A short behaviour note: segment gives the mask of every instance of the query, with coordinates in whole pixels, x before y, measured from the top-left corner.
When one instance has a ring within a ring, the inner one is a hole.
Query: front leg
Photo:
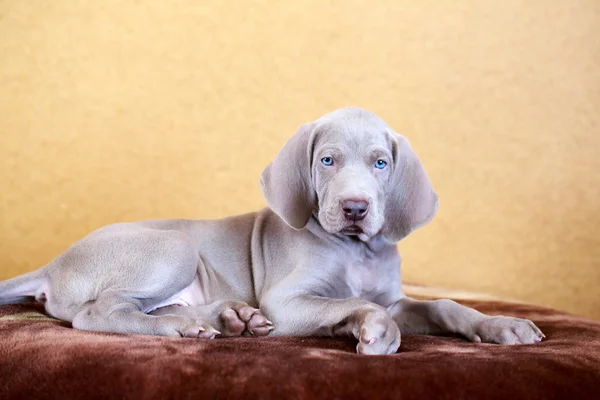
[[[459,304],[451,300],[441,300],[427,301],[417,300],[405,297],[388,308],[393,318],[397,323],[403,333],[431,334],[436,335],[459,334],[474,342],[506,344],[531,344],[539,342],[545,337],[538,327],[530,320],[501,316],[489,316],[473,309]]]
[[[334,299],[311,295],[296,295],[292,297],[272,297],[261,302],[261,308],[267,317],[273,321],[275,328],[271,335],[288,336],[333,336],[350,335],[358,340],[357,349],[358,354],[392,354],[396,352],[400,344],[400,332],[397,326],[386,309],[373,303],[358,298]]]

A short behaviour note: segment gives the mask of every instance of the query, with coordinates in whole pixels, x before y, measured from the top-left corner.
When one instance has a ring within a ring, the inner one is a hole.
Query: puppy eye
[[[324,164],[326,166],[331,166],[333,163],[333,158],[331,157],[323,157],[321,160],[322,164]]]
[[[386,167],[387,163],[386,161],[379,159],[378,159],[375,164],[375,167],[379,169],[382,169]]]

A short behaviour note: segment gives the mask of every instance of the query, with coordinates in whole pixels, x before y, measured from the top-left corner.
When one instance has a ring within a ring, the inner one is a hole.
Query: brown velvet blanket
[[[399,353],[389,356],[359,356],[354,353],[355,342],[349,339],[299,338],[242,338],[205,341],[77,331],[65,323],[49,318],[38,304],[0,306],[0,399],[304,399],[600,399],[600,323],[535,306],[493,301],[459,301],[486,313],[512,315],[531,319],[546,333],[547,339],[539,345],[502,346],[469,343],[459,338],[403,335]]]

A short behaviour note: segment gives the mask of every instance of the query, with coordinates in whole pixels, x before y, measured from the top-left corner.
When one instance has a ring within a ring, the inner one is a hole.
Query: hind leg
[[[150,313],[151,315],[162,316],[175,315],[196,318],[206,321],[219,330],[223,336],[264,336],[268,335],[270,331],[274,329],[271,322],[257,309],[250,306],[247,303],[239,301],[217,301],[208,305],[200,306],[169,306],[160,308]]]
[[[174,337],[203,338],[210,339],[221,333],[210,324],[198,317],[179,315],[164,315],[158,316],[145,314],[141,310],[141,304],[138,300],[118,291],[106,291],[101,294],[98,299],[91,304],[85,306],[74,318],[72,324],[74,328],[83,330],[115,332],[120,333],[152,335]]]

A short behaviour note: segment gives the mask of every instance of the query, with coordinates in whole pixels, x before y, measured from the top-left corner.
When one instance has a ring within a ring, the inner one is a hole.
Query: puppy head
[[[329,233],[356,236],[365,241],[381,233],[389,242],[397,242],[432,219],[438,207],[437,195],[433,190],[423,166],[405,138],[397,134],[382,120],[374,114],[359,108],[352,107],[338,110],[324,116],[316,121],[302,125],[262,173],[261,184],[263,194],[270,208],[294,229],[302,229],[314,213],[323,228]]]

